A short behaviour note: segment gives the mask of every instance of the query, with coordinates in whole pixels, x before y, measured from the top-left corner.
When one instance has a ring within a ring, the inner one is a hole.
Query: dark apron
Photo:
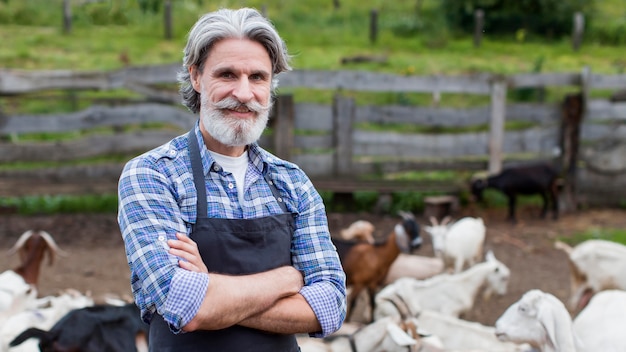
[[[284,213],[276,215],[252,219],[224,219],[207,217],[206,191],[199,148],[193,128],[189,135],[189,146],[194,182],[197,193],[197,219],[190,236],[197,244],[203,261],[211,272],[234,275],[252,274],[291,264],[291,238],[294,228],[294,218],[287,210],[274,185],[266,175],[266,180]],[[177,334],[173,334],[160,314],[155,314],[150,324],[149,341],[149,352],[173,351],[177,352],[200,351],[216,351],[295,352],[299,349],[294,335],[275,334],[236,325],[222,330],[206,330]]]

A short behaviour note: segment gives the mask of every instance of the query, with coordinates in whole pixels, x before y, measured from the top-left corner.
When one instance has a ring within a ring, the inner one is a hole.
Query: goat
[[[400,253],[389,269],[384,281],[383,284],[386,285],[391,283],[402,277],[410,277],[416,279],[424,279],[429,278],[441,273],[444,268],[442,259],[412,254]]]
[[[31,284],[36,287],[38,283],[40,267],[46,252],[48,252],[49,264],[53,264],[55,254],[61,256],[65,256],[68,254],[60,249],[50,234],[45,231],[29,230],[21,235],[11,249],[6,254],[12,255],[18,252],[21,260],[21,264],[12,270],[24,278],[25,282]]]
[[[374,302],[374,294],[376,290],[383,282],[392,264],[400,253],[408,253],[415,248],[419,248],[422,240],[419,234],[420,228],[413,215],[406,212],[400,212],[403,221],[395,225],[394,229],[387,237],[384,243],[371,244],[363,242],[354,242],[349,244],[344,241],[333,240],[339,254],[346,277],[346,285],[351,287],[347,300],[348,313],[345,321],[348,321],[355,305],[356,299],[363,289],[367,289],[370,296],[370,305],[373,310]]]
[[[518,195],[530,195],[539,194],[542,198],[543,202],[541,214],[542,219],[546,217],[549,205],[551,205],[554,220],[558,219],[558,194],[559,176],[555,168],[547,164],[543,164],[525,165],[507,168],[495,175],[488,176],[486,179],[478,178],[471,182],[471,192],[476,201],[482,202],[483,198],[483,190],[490,188],[495,189],[503,193],[508,199],[508,220],[514,223],[517,221],[516,214],[516,199]]]
[[[0,351],[8,350],[9,344],[17,335],[28,328],[34,327],[44,330],[50,329],[56,322],[72,310],[94,305],[93,300],[90,295],[85,295],[73,289],[66,289],[57,296],[49,296],[38,299],[36,308],[27,309],[8,318],[4,324],[0,327]],[[39,350],[35,340],[27,340],[19,346],[11,348],[11,352]]]
[[[600,291],[608,289],[619,289],[626,290],[626,250],[626,246],[615,242],[605,240],[593,239],[584,241],[573,248],[565,243],[560,241],[554,243],[555,248],[563,250],[567,255],[570,268],[570,281],[571,295],[569,301],[569,308],[574,311],[578,311],[583,308],[594,294]]]
[[[486,235],[486,229],[482,218],[464,217],[448,226],[449,217],[444,218],[440,225],[435,218],[431,217],[430,219],[432,226],[424,226],[425,231],[431,235],[435,256],[442,259],[444,264],[444,268],[451,269],[456,273],[461,272],[467,263],[468,268],[480,261],[483,255],[483,248]]]
[[[626,324],[626,292],[615,290],[604,291],[596,294],[573,322],[571,316],[563,303],[553,295],[537,289],[533,289],[525,293],[520,299],[508,308],[496,322],[496,336],[502,341],[511,341],[521,343],[527,343],[543,352],[567,351],[578,352],[616,351],[626,351],[626,340],[623,333],[623,328]]]
[[[383,351],[392,352],[396,351],[401,352],[410,351],[433,352],[443,352],[438,341],[432,338],[422,338],[417,331],[417,326],[414,319],[410,318],[405,320],[393,317],[387,317],[362,326],[351,328],[353,331],[346,333],[339,331],[323,339],[314,339],[304,335],[297,336],[299,348],[303,352],[336,352],[351,351],[368,352]]]
[[[21,333],[10,342],[9,346],[17,346],[30,338],[39,339],[39,347],[41,351],[59,352],[66,351],[115,352],[124,352],[137,351],[137,344],[136,339],[138,335],[148,336],[148,326],[141,321],[138,307],[133,302],[122,306],[98,305],[72,310],[62,318],[48,331],[36,328],[29,328]]]
[[[364,241],[372,244],[375,242],[373,234],[375,229],[374,225],[370,222],[365,220],[358,220],[353,222],[349,227],[340,231],[341,238],[347,240],[351,240],[355,239],[360,241]]]
[[[500,295],[505,294],[510,276],[510,271],[504,264],[497,260],[493,252],[489,251],[486,255],[486,260],[458,274],[441,274],[425,280],[418,280],[410,278],[401,278],[383,288],[375,298],[374,320],[387,316],[402,316],[399,306],[405,307],[410,313],[404,313],[415,317],[421,309],[435,311],[448,315],[458,317],[470,310],[481,287],[486,286],[482,297],[488,300],[494,291]]]
[[[29,284],[24,281],[23,277],[11,270],[7,270],[0,274],[0,327],[4,325],[7,320],[14,315],[19,313],[36,305],[37,297],[37,290],[34,286]]]
[[[465,320],[426,309],[420,311],[417,323],[421,330],[430,335],[438,338],[441,342],[445,351],[461,351],[465,352],[472,351],[523,352],[531,352],[531,347],[527,344],[519,344],[508,342],[498,340],[495,334],[495,327]]]

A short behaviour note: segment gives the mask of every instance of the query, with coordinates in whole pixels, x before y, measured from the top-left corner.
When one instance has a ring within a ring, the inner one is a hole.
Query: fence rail
[[[464,187],[464,182],[433,183],[428,181],[414,182],[415,186],[391,181],[363,181],[360,175],[382,175],[411,170],[497,171],[508,163],[537,160],[553,160],[566,169],[570,166],[586,168],[582,176],[594,171],[593,183],[600,177],[621,177],[626,171],[626,162],[621,149],[621,141],[626,141],[626,103],[607,99],[589,99],[593,90],[614,90],[626,88],[626,75],[597,75],[584,68],[580,73],[550,73],[503,75],[480,74],[464,76],[406,76],[362,71],[293,71],[279,76],[281,90],[301,88],[336,92],[332,104],[296,103],[292,94],[278,96],[271,123],[271,133],[262,137],[261,144],[278,155],[299,164],[320,188],[344,192],[368,189],[383,191],[428,189],[447,193]],[[113,190],[123,162],[93,162],[94,158],[116,155],[133,155],[162,144],[189,129],[198,118],[181,107],[175,87],[178,64],[144,67],[130,67],[113,71],[28,71],[0,69],[0,100],[28,99],[38,95],[52,95],[51,99],[77,98],[71,92],[127,89],[142,98],[113,101],[81,102],[76,106],[90,106],[68,113],[32,114],[0,114],[0,195],[35,194],[42,192],[46,183],[53,185],[55,193],[98,192]],[[508,91],[524,88],[544,89],[548,87],[573,87],[583,104],[577,140],[564,140],[569,115],[565,97],[562,103],[508,103]],[[341,91],[371,92],[421,93],[444,98],[432,106],[358,105]],[[462,109],[444,104],[446,94],[483,95],[489,103],[483,106]],[[72,138],[49,141],[35,141],[26,137],[33,133],[76,133]],[[505,120],[525,122],[529,127],[515,130],[505,130]],[[56,164],[23,169],[14,164],[51,162]],[[360,127],[365,123],[382,126],[378,131]],[[619,199],[625,199],[623,188],[612,193]],[[22,186],[33,179],[42,188]],[[148,126],[159,123],[159,128],[128,128],[128,126]],[[407,126],[402,131],[384,126]],[[592,185],[586,184],[579,189],[598,189]],[[463,130],[449,132],[450,128]],[[610,181],[601,186],[610,187]]]

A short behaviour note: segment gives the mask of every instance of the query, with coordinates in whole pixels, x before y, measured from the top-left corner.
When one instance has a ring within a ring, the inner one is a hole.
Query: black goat
[[[10,342],[10,346],[16,346],[30,338],[40,339],[39,346],[41,352],[128,352],[137,351],[136,342],[138,335],[144,335],[147,342],[148,325],[141,321],[139,309],[133,302],[122,306],[106,305],[98,305],[74,310],[68,313],[61,319],[48,331],[32,328],[25,330]]]
[[[551,205],[554,220],[558,219],[558,185],[559,175],[555,168],[547,164],[535,164],[512,167],[505,169],[498,174],[490,176],[485,179],[476,179],[471,184],[471,192],[477,201],[483,201],[482,194],[485,189],[490,188],[498,190],[506,195],[508,199],[508,219],[512,222],[516,222],[516,199],[517,195],[530,195],[537,194],[541,195],[543,202],[541,217],[545,218],[547,214],[549,205]]]

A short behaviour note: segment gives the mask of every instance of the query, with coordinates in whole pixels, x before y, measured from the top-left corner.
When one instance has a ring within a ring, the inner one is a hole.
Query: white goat
[[[553,295],[534,288],[527,292],[516,302],[509,307],[498,319],[495,324],[496,330],[495,334],[502,341],[507,341],[519,343],[527,343],[543,352],[569,351],[567,352],[584,351],[574,333],[572,320],[568,311],[563,303]]]
[[[458,317],[471,309],[480,288],[486,285],[483,296],[487,300],[494,291],[501,295],[506,293],[510,272],[507,266],[498,260],[490,250],[486,255],[486,260],[458,274],[441,274],[425,280],[418,280],[410,278],[401,278],[386,286],[376,296],[375,301],[374,320],[387,316],[416,316],[420,309],[437,311],[447,315]],[[398,311],[399,301],[403,303],[399,305],[406,307],[409,312],[402,312]]]
[[[588,240],[579,244],[573,248],[565,243],[559,241],[555,242],[555,247],[566,252],[570,266],[570,276],[571,294],[568,305],[571,310],[577,311],[583,308],[594,294],[600,291],[610,289],[617,289],[626,290],[626,246],[621,244],[604,240]]]
[[[423,343],[417,333],[417,328],[414,321],[411,320],[402,322],[399,318],[391,317],[387,317],[363,326],[346,334],[336,333],[323,339],[317,339],[311,338],[305,335],[297,335],[298,344],[302,352],[339,352],[348,351],[371,352],[381,351],[392,352],[396,351],[401,352],[411,351],[434,352],[443,351],[435,344]]]
[[[0,276],[0,326],[3,326],[6,320],[12,316],[21,312],[26,309],[33,308],[36,304],[38,290],[32,285],[27,283],[23,278],[23,277],[12,270],[5,270]]]
[[[353,222],[349,227],[340,231],[340,235],[342,239],[348,240],[352,240],[354,239],[364,241],[373,244],[375,241],[373,234],[375,229],[374,225],[370,222],[365,220],[358,220]]]
[[[71,310],[94,305],[94,302],[91,296],[83,294],[76,290],[71,289],[67,289],[57,296],[49,296],[41,298],[37,300],[38,307],[25,310],[12,316],[7,319],[4,325],[0,326],[0,351],[21,352],[34,351],[38,351],[38,340],[34,339],[26,341],[18,346],[9,348],[9,343],[18,335],[25,330],[32,327],[38,328],[44,330],[48,330],[59,320]]]
[[[400,253],[391,266],[383,283],[386,285],[402,277],[409,277],[417,279],[427,279],[443,272],[443,262],[440,258],[436,258],[405,253]]]
[[[443,260],[445,268],[450,269],[451,267],[456,274],[462,271],[466,264],[471,266],[480,261],[482,257],[483,249],[486,233],[486,229],[482,218],[464,217],[453,223],[448,226],[449,217],[444,218],[440,225],[435,218],[431,216],[430,220],[433,226],[425,226],[423,229],[431,235],[435,255]]]
[[[510,306],[496,322],[496,334],[502,341],[526,342],[544,352],[566,351],[577,352],[621,352],[626,351],[626,338],[623,329],[626,324],[626,292],[618,290],[608,290],[597,293],[590,301],[573,322],[565,305],[557,298],[551,294],[535,289],[523,295],[521,299]]]
[[[624,333],[624,327],[626,327],[626,291],[618,290],[605,290],[594,295],[588,305],[578,314],[574,320],[574,332],[579,338],[586,350],[601,351],[607,352],[616,351],[626,351],[626,336]]]
[[[472,322],[428,310],[422,310],[417,319],[417,323],[420,329],[440,339],[444,347],[446,352],[457,351],[467,352],[471,351],[508,352],[522,352],[531,351],[530,345],[526,344],[518,344],[498,340],[495,334],[495,328],[491,326],[487,326],[476,322]]]

